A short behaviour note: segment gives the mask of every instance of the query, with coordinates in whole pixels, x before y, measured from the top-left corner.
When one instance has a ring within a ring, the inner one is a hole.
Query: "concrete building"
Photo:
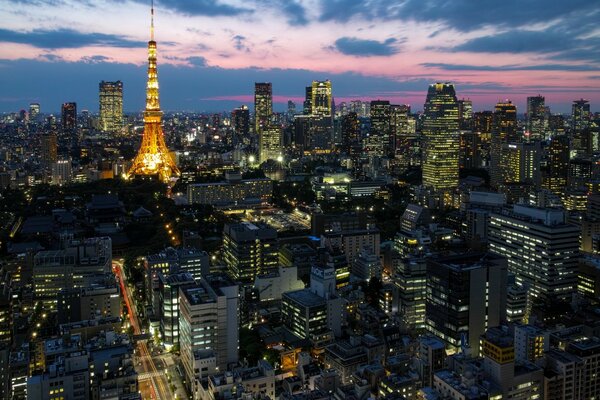
[[[445,342],[450,349],[458,349],[462,347],[470,346],[475,355],[479,353],[479,338],[489,326],[497,326],[505,318],[506,308],[507,266],[505,258],[487,253],[469,254],[428,259],[427,264],[427,271],[428,275],[427,286],[426,319],[427,330]]]
[[[213,350],[215,354],[217,369],[224,372],[229,365],[238,361],[239,334],[238,325],[238,304],[239,288],[226,275],[218,274],[209,274],[192,286],[181,287],[179,300],[180,310],[180,346],[181,358],[188,387],[194,392],[198,390],[202,373],[207,373],[208,365],[204,371],[195,369],[195,351],[200,350]]]
[[[259,223],[255,224],[247,222],[239,223],[225,224],[223,236],[223,257],[226,265],[231,276],[235,279],[245,283],[253,282],[257,275],[274,271],[278,268],[279,255],[277,239],[277,231],[264,223]]]
[[[363,250],[357,256],[352,264],[352,274],[358,279],[365,281],[369,281],[373,278],[377,278],[381,279],[382,273],[382,265],[381,261],[379,257],[367,251]]]
[[[273,187],[273,181],[267,178],[249,179],[245,180],[241,179],[241,174],[237,173],[227,173],[225,181],[221,182],[189,184],[187,190],[188,204],[202,204],[223,207],[228,207],[243,206],[247,207],[256,206],[267,204],[272,201]]]
[[[159,272],[159,311],[158,315],[160,319],[160,336],[164,347],[169,350],[174,346],[179,345],[179,327],[180,323],[179,304],[179,299],[180,289],[188,286],[192,286],[196,284],[194,278],[189,272],[185,272],[166,275]]]
[[[260,301],[265,302],[276,300],[281,300],[283,293],[298,290],[304,288],[304,283],[297,278],[297,267],[284,267],[280,266],[277,271],[257,276],[254,282],[254,287],[258,290]]]

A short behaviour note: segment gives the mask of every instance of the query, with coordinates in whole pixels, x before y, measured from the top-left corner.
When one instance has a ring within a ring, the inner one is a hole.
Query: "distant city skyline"
[[[516,0],[507,2],[489,1],[474,4],[468,1],[415,1],[394,2],[374,0],[366,4],[358,0],[258,1],[187,2],[173,0],[157,2],[156,32],[159,52],[159,69],[164,111],[229,111],[241,104],[252,105],[254,82],[272,82],[275,111],[284,111],[288,98],[301,105],[305,86],[314,80],[331,80],[336,104],[353,99],[385,99],[395,103],[410,103],[414,111],[422,110],[429,83],[450,82],[455,84],[458,98],[471,98],[475,110],[490,109],[500,100],[508,98],[524,113],[527,96],[542,94],[553,112],[569,113],[571,101],[582,97],[590,100],[594,112],[600,101],[600,32],[596,27],[600,6],[590,1],[552,2],[529,0],[525,6]],[[124,112],[143,111],[145,55],[148,27],[149,2],[101,0],[90,3],[67,0],[57,2],[46,0],[7,0],[0,5],[0,16],[5,23],[0,32],[0,83],[0,113],[27,109],[30,102],[39,102],[43,112],[59,112],[62,102],[77,102],[80,110],[98,111],[97,87],[100,81],[124,81]]]

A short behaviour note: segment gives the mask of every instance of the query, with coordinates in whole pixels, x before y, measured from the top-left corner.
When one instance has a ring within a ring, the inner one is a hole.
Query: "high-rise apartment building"
[[[490,252],[507,257],[509,271],[515,275],[517,284],[528,287],[530,297],[546,300],[555,300],[570,301],[576,289],[580,231],[578,227],[566,223],[564,211],[560,209],[548,209],[518,205],[514,205],[513,209],[491,215],[488,235]]]
[[[505,172],[502,162],[503,158],[503,145],[509,143],[514,143],[518,141],[517,134],[517,107],[509,100],[497,103],[495,109],[493,116],[490,147],[490,176],[491,184],[494,188],[503,183]]]
[[[77,106],[75,102],[68,102],[62,104],[61,109],[61,119],[62,127],[63,131],[72,131],[76,129],[77,125]]]
[[[247,222],[239,223],[226,224],[224,228],[223,239],[223,245],[224,261],[228,268],[229,273],[233,279],[246,283],[254,282],[256,276],[268,272],[274,271],[278,268],[279,252],[277,242],[277,231],[266,224],[255,224]]]
[[[271,124],[272,110],[272,83],[255,83],[254,105],[255,109],[255,134],[259,134],[262,130]]]
[[[536,187],[539,187],[541,180],[540,161],[541,163],[541,150],[539,140],[527,143],[508,143],[502,145],[501,161],[502,169],[502,184],[522,183],[532,184]]]
[[[506,308],[507,270],[507,263],[506,258],[488,253],[474,253],[437,258],[427,259],[427,277],[426,324],[427,330],[445,342],[450,349],[457,349],[466,345],[470,346],[476,356],[479,352],[479,339],[488,327],[497,326],[505,318]]]
[[[311,88],[311,115],[318,117],[332,117],[332,86],[331,81],[327,80],[323,81],[313,81]]]
[[[123,83],[119,81],[114,82],[102,81],[99,84],[99,126],[101,130],[109,132],[119,132],[123,125]]]
[[[526,134],[530,139],[539,140],[545,138],[545,132],[547,124],[545,100],[543,96],[539,95],[537,96],[527,97]]]
[[[386,100],[376,100],[371,102],[370,109],[371,129],[367,143],[367,152],[371,155],[383,156],[391,153],[395,150],[394,141],[394,135],[392,134],[391,117],[391,109],[390,102]]]
[[[422,129],[424,144],[422,157],[423,185],[432,187],[436,190],[447,193],[458,186],[459,172],[459,124],[458,105],[454,85],[449,83],[438,83],[430,85],[424,107],[424,120]]]

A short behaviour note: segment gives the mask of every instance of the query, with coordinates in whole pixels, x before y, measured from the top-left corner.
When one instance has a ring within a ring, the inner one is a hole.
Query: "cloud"
[[[234,47],[239,51],[245,51],[249,53],[250,49],[247,45],[247,41],[245,36],[241,35],[237,35],[233,36],[232,40],[234,43]]]
[[[440,63],[422,63],[421,66],[428,68],[436,68],[449,71],[596,71],[600,70],[600,67],[589,65],[552,64],[530,65],[503,65],[499,66],[481,65],[452,64]]]
[[[23,44],[28,44],[40,48],[54,49],[61,48],[77,48],[87,46],[135,47],[142,47],[146,45],[145,42],[129,40],[115,35],[99,33],[82,33],[70,29],[48,30],[35,30],[28,32],[20,32],[4,29],[0,29],[0,42],[9,42]]]
[[[207,66],[207,62],[205,58],[200,56],[190,56],[192,57],[188,57],[187,60],[192,66],[201,67]]]
[[[106,62],[110,60],[108,57],[101,55],[95,55],[91,56],[86,56],[81,59],[82,62],[89,63],[97,63]]]
[[[351,37],[343,37],[336,40],[333,47],[338,51],[344,54],[362,57],[379,56],[390,56],[397,53],[399,50],[395,45],[397,40],[393,38],[390,38],[382,42],[374,40],[368,40]]]
[[[301,4],[294,0],[280,0],[279,2],[280,8],[287,17],[288,19],[288,23],[293,26],[301,26],[308,25],[309,21],[306,15],[306,10]]]
[[[568,1],[550,0],[480,0],[476,2],[469,0],[406,0],[402,2],[385,0],[321,0],[320,6],[321,10],[320,20],[325,21],[332,20],[342,22],[346,22],[353,18],[359,18],[369,20],[412,20],[424,22],[440,22],[460,31],[471,31],[486,26],[505,27],[520,27],[557,20],[566,20],[577,17],[593,15],[598,13],[598,8],[595,2],[587,0],[572,0]]]
[[[219,16],[236,16],[238,15],[253,12],[250,9],[223,4],[215,0],[166,0],[162,1],[159,1],[160,6],[169,9],[188,15]],[[149,2],[143,1],[137,1],[146,5]]]
[[[570,48],[573,43],[573,39],[559,32],[545,31],[536,31],[515,30],[507,32],[475,38],[453,48],[453,50],[460,51],[497,53],[518,53],[531,52],[542,53],[562,51]]]

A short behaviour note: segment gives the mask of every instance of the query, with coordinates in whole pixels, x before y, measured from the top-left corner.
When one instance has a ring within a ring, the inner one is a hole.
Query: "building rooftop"
[[[295,290],[297,291],[287,292],[282,295],[289,298],[293,301],[305,307],[315,307],[327,304],[326,303],[326,300],[322,297],[312,292],[308,289]]]

